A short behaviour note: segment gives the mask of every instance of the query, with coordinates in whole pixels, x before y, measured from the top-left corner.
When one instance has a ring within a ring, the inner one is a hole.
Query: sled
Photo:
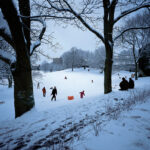
[[[74,98],[74,96],[68,96],[68,100],[73,100]]]

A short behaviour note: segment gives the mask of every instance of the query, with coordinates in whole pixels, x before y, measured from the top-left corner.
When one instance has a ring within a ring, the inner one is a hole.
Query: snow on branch
[[[30,49],[30,56],[31,56],[37,47],[41,45],[41,41],[44,34],[46,30],[46,25],[44,20],[40,18],[31,18],[31,21],[36,21],[40,22],[43,26],[43,27],[37,40],[35,43],[31,44]]]
[[[126,32],[132,30],[137,30],[141,29],[142,30],[146,29],[150,29],[150,25],[149,27],[135,27],[129,28],[123,31],[117,36],[114,38],[114,42],[116,40]]]
[[[15,63],[15,57],[9,53],[5,51],[0,49],[0,60],[1,60],[8,64],[9,65],[11,65],[14,61]]]
[[[6,21],[4,16],[0,8],[0,36],[8,43],[14,48],[14,45],[10,31],[7,21]]]
[[[104,38],[99,32],[94,29],[83,19],[81,15],[83,12],[79,13],[76,12],[71,6],[68,2],[69,1],[63,0],[56,0],[52,1],[48,0],[47,1],[51,8],[52,9],[56,10],[58,12],[62,12],[67,13],[67,12],[71,14],[77,18],[82,24],[83,25],[90,31],[95,34],[98,38],[102,40],[103,44],[105,42],[104,39]]]
[[[11,36],[10,35],[6,33],[4,28],[0,28],[0,36],[8,43],[14,48],[15,46]]]
[[[38,19],[36,18],[42,18],[55,19],[62,19],[71,20],[76,18],[74,17],[60,16],[52,15],[44,15],[30,16],[25,16],[19,15],[20,17],[25,18],[36,19],[34,18]]]
[[[127,15],[138,10],[142,8],[146,8],[150,7],[150,2],[143,4],[133,8],[127,10],[122,12],[118,17],[114,19],[114,24],[122,18]]]
[[[78,18],[83,25],[90,31],[96,35],[97,37],[101,39],[103,43],[105,42],[104,39],[104,37],[97,31],[92,28],[81,16],[81,15],[76,12],[70,5],[66,0],[63,0],[68,7],[70,11],[69,12],[73,14],[76,18]]]

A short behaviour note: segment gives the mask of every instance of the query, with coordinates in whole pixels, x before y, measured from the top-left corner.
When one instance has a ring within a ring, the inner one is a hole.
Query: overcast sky
[[[44,44],[42,44],[41,48],[47,50],[50,57],[59,57],[65,52],[69,50],[73,47],[76,47],[80,49],[85,50],[94,51],[98,46],[99,41],[96,37],[95,35],[88,31],[89,30],[83,31],[81,30],[76,27],[74,27],[70,25],[68,27],[64,28],[62,26],[51,24],[47,22],[46,36],[47,34],[51,34],[53,32],[52,36],[53,35],[55,39],[53,39],[54,43],[57,42],[60,44],[60,45],[61,46],[56,49],[55,50],[51,49],[50,45]]]

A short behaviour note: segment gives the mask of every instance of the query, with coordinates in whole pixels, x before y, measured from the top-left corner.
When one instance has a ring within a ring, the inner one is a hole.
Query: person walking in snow
[[[40,87],[40,83],[38,81],[37,88],[38,90]]]
[[[122,80],[119,85],[120,86],[120,90],[128,90],[129,86],[129,84],[127,80],[123,77]]]
[[[51,94],[52,95],[51,102],[54,98],[56,102],[56,99],[57,91],[56,87],[54,87]]]
[[[43,94],[43,97],[47,96],[46,95],[46,88],[44,86],[42,90]]]
[[[134,82],[131,77],[130,79],[129,77],[129,88],[132,89],[134,88]]]
[[[81,93],[80,91],[80,98],[84,98],[82,97],[85,96],[84,89]]]

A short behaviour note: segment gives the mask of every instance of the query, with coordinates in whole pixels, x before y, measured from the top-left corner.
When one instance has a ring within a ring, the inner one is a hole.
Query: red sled
[[[68,96],[68,100],[73,100],[74,98],[74,96]]]

